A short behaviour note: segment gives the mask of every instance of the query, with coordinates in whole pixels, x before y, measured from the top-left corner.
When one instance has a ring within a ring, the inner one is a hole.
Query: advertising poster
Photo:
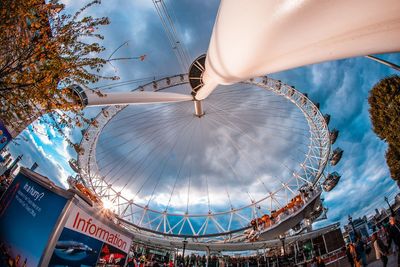
[[[0,266],[25,266],[34,267],[38,266],[42,255],[47,245],[55,225],[63,209],[68,200],[54,193],[20,173],[17,176],[2,197],[0,201]]]
[[[101,253],[99,259],[97,263],[97,266],[108,266],[106,267],[113,266],[124,266],[125,260],[126,262],[127,255],[126,253],[122,251],[117,248],[106,243],[104,243],[103,248],[102,246]]]
[[[78,267],[95,266],[100,252],[103,244],[104,243],[96,239],[72,230],[64,228],[56,244],[49,266],[65,266]]]
[[[10,142],[12,138],[2,121],[0,121],[0,151]]]
[[[76,205],[74,205],[68,218],[64,228],[56,244],[56,246],[51,258],[49,266],[79,267],[94,266],[124,266],[125,261],[131,245],[131,239],[103,223],[95,217],[90,215]]]

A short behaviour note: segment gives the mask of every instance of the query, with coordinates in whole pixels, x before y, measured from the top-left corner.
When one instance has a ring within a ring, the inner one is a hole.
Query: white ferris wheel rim
[[[267,195],[261,199],[242,207],[220,212],[209,212],[202,214],[189,214],[173,213],[152,209],[146,206],[136,203],[117,190],[99,175],[96,160],[96,147],[99,136],[106,125],[118,112],[124,109],[127,105],[121,106],[116,105],[105,108],[109,117],[105,117],[103,112],[100,112],[96,118],[96,126],[90,124],[80,144],[83,153],[78,156],[78,164],[80,167],[80,175],[92,188],[100,197],[107,195],[107,198],[112,199],[119,207],[124,205],[124,209],[118,209],[117,215],[123,218],[129,206],[133,205],[145,212],[150,212],[166,216],[195,218],[196,217],[222,216],[232,214],[244,209],[254,207],[259,203],[273,196]],[[307,154],[303,163],[304,168],[308,168],[307,161],[310,157],[315,157],[315,149],[319,150],[319,167],[312,179],[302,179],[306,182],[314,186],[318,186],[318,182],[323,175],[325,167],[328,161],[330,150],[329,130],[322,114],[312,101],[308,99],[305,95],[293,88],[273,79],[265,77],[253,79],[242,83],[253,85],[273,92],[291,101],[304,115],[311,130],[311,135],[318,139],[318,146],[313,144],[312,140]],[[150,87],[154,91],[160,91],[167,88],[188,83],[187,75],[177,75],[175,76],[167,77],[137,88],[136,90],[146,90]],[[284,189],[283,184],[277,191]],[[280,89],[277,91],[278,85]]]

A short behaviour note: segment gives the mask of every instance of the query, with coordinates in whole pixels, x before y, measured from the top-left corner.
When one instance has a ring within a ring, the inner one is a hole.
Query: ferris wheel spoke
[[[162,126],[166,128],[172,128],[176,126],[181,122],[182,122],[182,119],[174,119],[176,120],[169,121],[166,123],[160,123],[155,127],[151,127],[142,131],[138,131],[143,132],[136,137],[139,139],[143,139],[145,143],[146,141],[147,140],[152,141],[154,136],[155,137],[162,136],[163,132],[162,131]],[[115,151],[116,146],[117,147],[122,147],[127,144],[132,142],[131,138],[128,139],[122,143],[117,144],[111,148],[107,149],[102,149],[97,153],[98,157],[98,163],[102,160],[106,157],[107,157],[110,151]],[[140,143],[129,152],[129,154],[134,153],[135,149],[142,145]],[[109,165],[114,163],[115,161],[113,162],[109,162]],[[101,169],[105,168],[107,166],[103,166]],[[132,132],[129,132],[130,135],[132,135]],[[136,133],[137,129],[135,129]],[[153,134],[157,133],[157,135]],[[101,141],[103,142],[103,138]]]
[[[215,111],[218,111],[213,113],[221,114],[225,115],[227,118],[236,119],[239,121],[240,121],[249,125],[250,122],[254,122],[258,124],[265,124],[265,122],[259,123],[261,122],[257,121],[251,121],[251,118],[246,118],[246,121],[245,119],[240,117],[241,116],[240,112],[239,114],[235,114],[227,111],[211,104],[208,105]],[[289,127],[296,130],[300,130],[302,131],[307,130],[303,128],[291,127]],[[265,126],[256,125],[256,127],[263,128],[265,128]],[[263,120],[265,121],[265,119]]]
[[[266,190],[268,191],[268,189],[263,181],[260,179],[258,174],[249,162],[248,158],[255,160],[254,159],[249,153],[246,153],[247,156],[242,156],[242,151],[246,151],[242,149],[236,144],[236,143],[229,135],[224,132],[223,134],[227,139],[227,140],[231,141],[231,145],[235,148],[239,156],[239,159],[243,159],[246,163],[246,164],[252,172],[254,177],[258,177],[255,179],[259,180]],[[209,119],[212,120],[217,123],[217,125],[221,122],[214,118]],[[228,196],[228,197],[230,201],[229,193]]]
[[[143,132],[143,134],[138,136],[138,137],[147,136],[154,137],[158,137],[158,135],[156,136],[152,136],[152,134],[156,132],[160,132],[161,135],[164,133],[160,130],[163,130],[164,128],[159,126],[163,125],[165,128],[166,129],[171,129],[171,131],[180,123],[185,120],[179,119],[174,119],[172,120],[167,120],[167,121],[169,125],[167,125],[157,124],[158,128],[157,131],[153,131],[153,128],[147,129]],[[128,153],[130,154],[134,152],[136,148],[134,148]],[[138,146],[140,146],[141,143],[140,142]],[[170,126],[168,127],[165,126]],[[151,140],[153,140],[152,138]],[[169,124],[170,123],[172,124]]]
[[[155,168],[151,174],[147,176],[147,177],[140,187],[139,186],[139,190],[136,193],[134,197],[134,199],[135,199],[144,187],[144,186],[148,181],[153,174],[157,169]],[[167,154],[163,155],[165,156],[164,161],[164,167],[166,162],[166,160],[169,159],[168,154],[170,154],[170,153],[176,145],[179,139],[180,138],[176,138],[175,141]],[[189,123],[184,125],[179,132],[182,134],[182,133],[188,126],[191,122],[192,122],[193,118],[192,119]],[[164,168],[162,171],[163,172]]]
[[[166,134],[159,129],[159,131],[154,131],[159,133],[156,134],[158,135],[149,135],[150,138],[147,142],[147,139],[144,140],[136,146],[127,152],[128,154],[123,161],[117,161],[119,162],[115,165],[114,162],[120,159],[116,157],[112,160],[106,165],[105,165],[101,168],[99,168],[99,171],[101,171],[105,168],[112,164],[114,164],[113,166],[105,175],[106,176],[111,173],[114,169],[118,168],[118,171],[113,173],[114,177],[122,170],[126,167],[129,162],[129,159],[131,159],[131,155],[139,150],[143,148],[142,144],[148,142],[152,142],[158,139],[159,138],[158,144],[160,144],[163,140],[164,134]],[[181,121],[177,120],[173,126],[177,126],[181,124],[182,123],[183,125],[183,121]],[[138,156],[141,153],[137,153]],[[173,137],[172,134],[171,137]]]
[[[226,163],[233,175],[233,178],[234,176],[239,184],[240,182],[240,178],[235,169],[231,164],[229,161],[224,158],[222,158],[225,163],[226,161]],[[217,151],[217,154],[221,154],[222,153],[222,149],[220,147],[219,143],[212,139],[213,144],[215,147]],[[250,194],[246,188],[246,192],[249,196],[251,202],[253,202],[253,200]]]
[[[143,118],[141,118],[142,121],[139,120],[135,118],[135,123],[140,123],[141,125],[136,129],[138,130],[136,131],[149,129],[157,127],[159,123],[170,123],[171,121],[166,120],[165,116],[161,116],[163,113],[163,109],[157,109],[158,112],[153,114],[146,114],[146,116],[153,117],[154,119],[153,123],[151,123]],[[113,133],[118,137],[123,136],[127,134],[126,129],[127,125],[131,125],[133,121],[128,121],[125,120],[121,121],[117,121],[113,123],[108,126],[113,128]],[[182,113],[183,114],[175,114],[174,117],[176,120],[184,118],[188,116],[190,114],[186,114]],[[105,136],[104,141],[113,140],[113,136],[109,136],[111,137],[106,137]],[[123,129],[123,131],[118,131],[119,129]]]
[[[173,187],[170,194],[168,202],[165,209],[167,211],[170,205],[173,194],[174,194],[178,179],[180,176],[182,169],[184,165],[184,161],[189,150],[190,144],[192,143],[190,139],[188,137],[187,140],[186,150],[183,157],[182,164],[180,164],[179,168],[175,176],[176,177],[174,183]],[[181,133],[183,136],[184,132],[190,128],[185,128]],[[178,140],[181,141],[180,138],[176,138],[176,143],[173,145],[175,146],[177,142],[178,144]],[[189,124],[189,125],[194,122],[194,118],[192,118],[192,119]],[[193,134],[195,128],[193,128],[192,131],[192,136]],[[171,152],[173,149],[173,148],[169,151]]]
[[[235,125],[237,129],[243,136],[247,136],[247,135],[243,128],[242,130],[241,127],[238,125],[244,125],[246,129],[247,128],[250,127],[254,127],[254,125],[250,124],[251,123],[237,116],[228,116],[230,115],[227,116],[222,118],[223,121],[228,122],[232,125]],[[277,137],[287,142],[291,142],[291,139],[290,141],[282,136],[283,135],[278,135],[274,132],[275,133],[269,133],[270,137],[271,136]],[[256,126],[257,128],[264,129],[271,129],[271,127],[268,127]],[[307,144],[300,142],[299,143],[299,144],[307,146],[309,144]],[[224,114],[226,114],[225,110],[221,112]],[[254,141],[253,138],[249,137],[249,139]],[[215,108],[219,110],[221,109],[217,108]],[[232,127],[227,126],[230,128]],[[235,121],[232,120],[235,119]]]
[[[129,176],[128,175],[129,178],[123,187],[124,188],[130,183],[135,176],[141,176],[139,175],[135,175],[140,171],[145,171],[147,167],[149,167],[152,162],[150,161],[146,161],[154,153],[152,152],[156,152],[157,147],[162,144],[162,143],[173,139],[174,136],[172,132],[169,135],[165,136],[161,134],[157,137],[160,137],[158,141],[154,145],[152,149],[143,157],[141,158],[137,164],[139,166],[136,168],[134,168],[134,172]],[[127,166],[128,162],[129,162],[128,158],[125,158],[125,161],[123,165],[119,170],[120,171]],[[116,174],[115,172],[113,177],[116,177],[117,173]],[[114,181],[116,182],[120,179],[118,177],[118,179]],[[118,176],[121,177],[125,177],[122,175]],[[141,153],[137,153],[138,156]],[[145,163],[147,164],[142,164]]]
[[[299,116],[296,116],[292,114],[281,114],[283,113],[276,114],[277,112],[275,111],[287,111],[287,110],[280,108],[275,108],[270,106],[268,107],[260,107],[256,108],[252,103],[247,104],[246,102],[246,108],[239,109],[238,105],[233,107],[234,108],[229,109],[218,104],[218,108],[217,113],[221,113],[226,112],[230,114],[245,116],[258,117],[264,116],[263,119],[276,118],[282,118],[291,119],[295,122],[299,122],[303,123],[304,121],[304,115],[303,117]]]

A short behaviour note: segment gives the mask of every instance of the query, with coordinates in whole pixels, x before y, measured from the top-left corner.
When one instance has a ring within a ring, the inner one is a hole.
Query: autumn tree
[[[374,131],[381,139],[386,141],[389,145],[386,154],[386,159],[392,178],[400,182],[400,120],[399,122],[400,114],[400,76],[395,75],[383,79],[373,87],[370,93],[368,101],[370,105],[370,115]]]
[[[67,14],[64,5],[57,0],[2,0],[0,5],[0,119],[7,125],[20,125],[24,128],[39,115],[50,112],[56,109],[68,110],[74,113],[79,113],[82,108],[74,104],[74,96],[68,88],[75,83],[85,85],[96,82],[103,78],[114,79],[118,77],[104,77],[99,74],[101,69],[108,61],[98,55],[105,49],[97,42],[104,37],[97,33],[98,28],[110,23],[107,17],[95,18],[88,16],[83,16],[86,10],[96,4],[100,4],[99,0],[92,1],[73,14]],[[68,123],[80,122],[80,116],[74,116],[73,120],[66,118],[58,118]]]

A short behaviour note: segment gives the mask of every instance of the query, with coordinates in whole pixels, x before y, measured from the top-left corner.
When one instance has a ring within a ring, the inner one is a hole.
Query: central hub
[[[191,95],[193,96],[194,100],[194,108],[195,112],[193,113],[199,118],[203,116],[204,114],[201,101],[196,99],[196,95],[198,91],[198,90],[202,88],[204,84],[202,79],[204,71],[205,71],[205,64],[206,54],[203,54],[194,60],[189,69],[188,77],[190,85],[192,89]]]
[[[202,101],[196,100],[194,100],[194,107],[195,113],[194,113],[196,116],[200,118],[201,117],[205,114],[202,107]]]

